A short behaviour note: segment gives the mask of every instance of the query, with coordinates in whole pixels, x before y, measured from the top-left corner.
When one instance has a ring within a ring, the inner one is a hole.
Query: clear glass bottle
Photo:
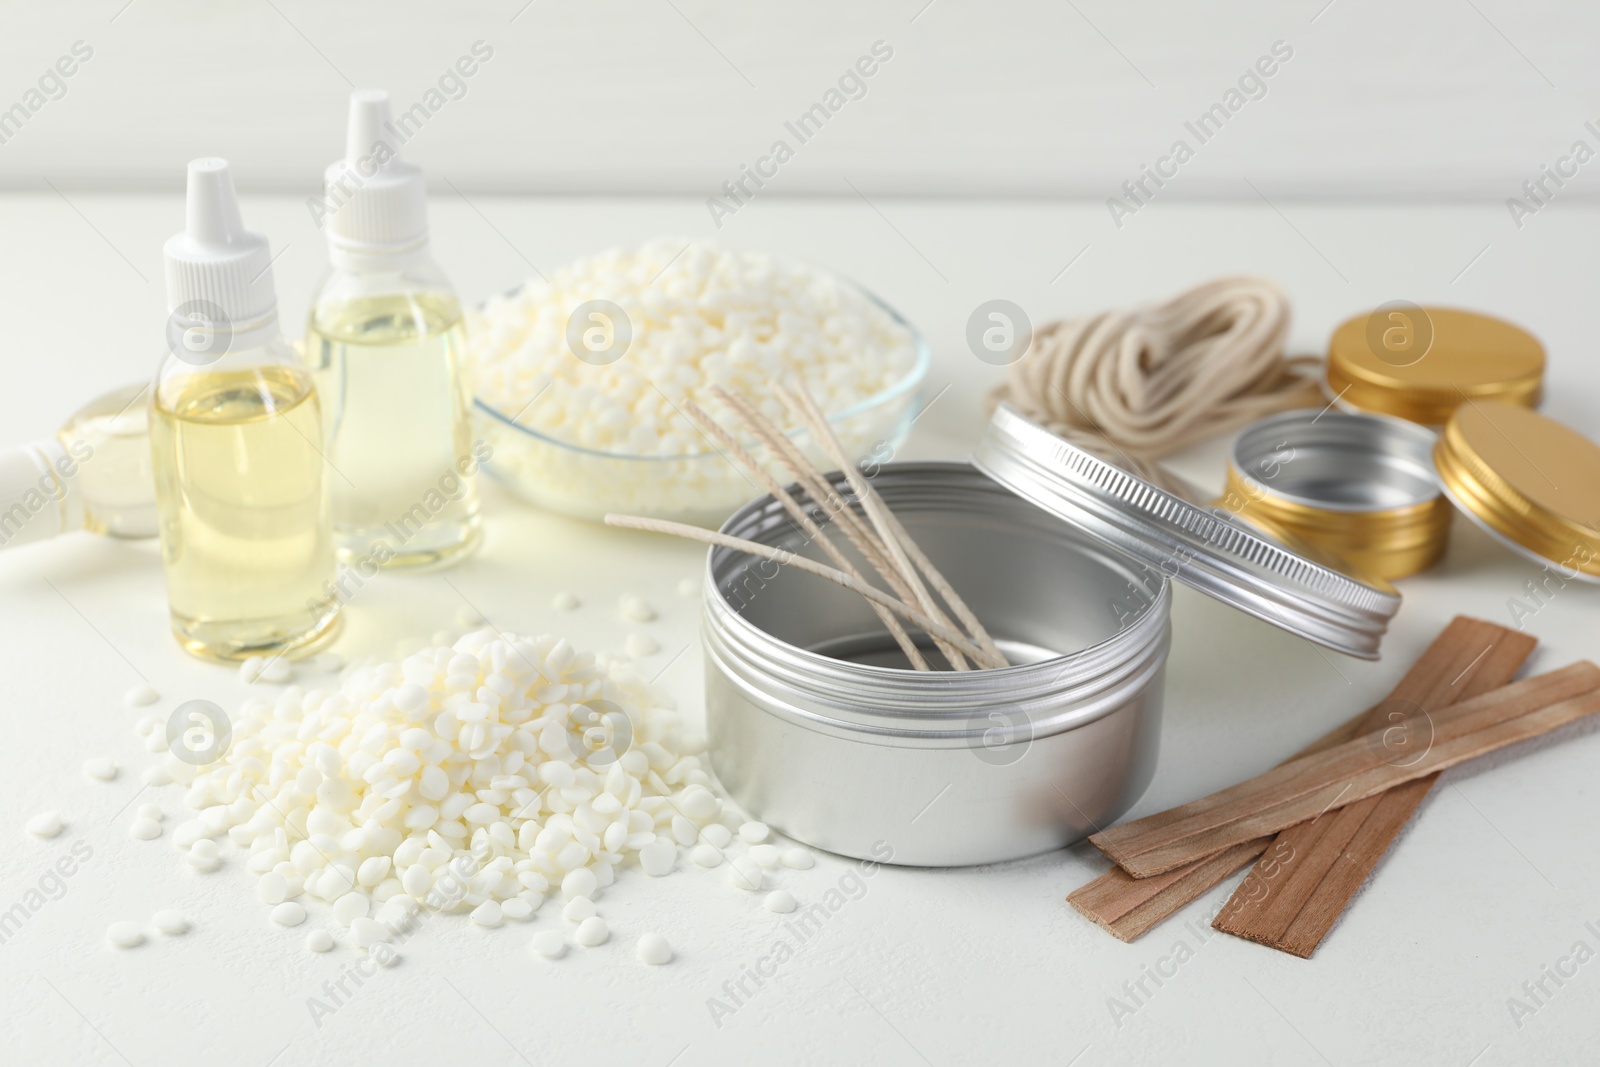
[[[326,176],[323,223],[328,238],[331,269],[314,296],[308,320],[306,354],[323,400],[334,532],[340,554],[348,560],[388,567],[432,566],[455,562],[477,545],[480,528],[471,435],[470,391],[465,378],[465,332],[461,305],[451,285],[430,255],[422,171],[399,158],[387,94],[369,89],[352,94],[345,159],[330,166]]]
[[[7,548],[80,530],[123,539],[151,538],[158,533],[147,423],[149,385],[140,382],[98,396],[73,414],[52,439],[0,452],[0,548]]]
[[[227,660],[312,650],[333,637],[340,619],[324,472],[321,410],[313,378],[279,328],[266,240],[243,230],[226,162],[210,158],[190,163],[187,229],[166,244],[168,290],[173,312],[168,333],[169,353],[159,368],[151,401],[150,443],[172,628],[186,651],[204,658]]]

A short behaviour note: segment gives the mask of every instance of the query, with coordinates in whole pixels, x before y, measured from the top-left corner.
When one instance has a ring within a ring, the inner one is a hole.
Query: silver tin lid
[[[1004,405],[999,406],[971,459],[976,467],[999,484],[1152,569],[1263,620],[1329,648],[1363,659],[1377,659],[1381,638],[1402,600],[1396,591],[1365,583],[1297,554],[1234,519],[1224,511],[1194,506],[1079,448]]]

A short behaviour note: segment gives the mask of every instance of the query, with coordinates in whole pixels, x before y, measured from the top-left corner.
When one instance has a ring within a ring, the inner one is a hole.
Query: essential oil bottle
[[[268,242],[243,228],[227,161],[211,158],[189,163],[185,230],[168,240],[164,248],[169,309],[167,355],[158,374],[151,399],[150,442],[171,623],[182,646],[197,657],[224,660],[312,650],[335,634],[340,612],[332,581],[335,561],[326,499],[321,416],[316,386],[298,354],[280,333]]]
[[[424,177],[421,170],[398,157],[400,135],[391,122],[388,95],[367,89],[351,95],[345,158],[327,168],[320,222],[327,235],[331,269],[313,298],[305,351],[323,400],[335,540],[343,559],[389,567],[431,566],[453,563],[477,545],[480,527],[471,436],[470,393],[464,373],[465,335],[461,302],[430,254]]]

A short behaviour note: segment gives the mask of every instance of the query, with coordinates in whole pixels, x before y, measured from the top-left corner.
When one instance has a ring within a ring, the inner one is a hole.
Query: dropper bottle
[[[83,530],[119,539],[152,538],[158,533],[147,426],[149,384],[139,383],[108,392],[84,405],[67,420],[54,437],[0,452],[0,550]]]
[[[334,557],[324,485],[321,414],[313,380],[292,345],[280,334],[268,242],[244,229],[226,160],[197,159],[188,166],[186,228],[164,245],[169,311],[166,355],[156,379],[151,405],[150,441],[172,629],[186,650],[203,658],[237,660],[256,655],[309,652],[336,633],[340,605],[333,579]]]
[[[480,531],[475,477],[478,467],[471,436],[470,393],[464,374],[465,338],[462,310],[453,288],[430,256],[425,183],[420,169],[401,159],[386,92],[362,89],[351,96],[345,158],[327,168],[323,219],[332,267],[312,300],[305,352],[323,398],[335,537],[342,558],[366,566],[403,567],[441,565],[456,561],[476,545]]]

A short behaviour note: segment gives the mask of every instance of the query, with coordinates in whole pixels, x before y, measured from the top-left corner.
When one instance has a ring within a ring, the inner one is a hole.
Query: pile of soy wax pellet
[[[250,699],[231,722],[231,745],[219,761],[199,769],[170,753],[162,758],[161,775],[188,786],[186,801],[199,815],[176,829],[173,840],[198,870],[216,869],[223,857],[220,839],[243,851],[273,920],[290,927],[307,921],[306,901],[325,901],[342,939],[386,965],[398,959],[393,942],[422,909],[465,912],[482,927],[529,920],[555,890],[574,944],[593,947],[610,938],[593,898],[633,859],[647,875],[664,876],[678,864],[680,845],[699,867],[717,867],[736,840],[742,852],[727,863],[729,884],[753,892],[762,889],[772,868],[812,866],[807,850],[770,845],[765,825],[745,821],[717,796],[669,698],[623,662],[580,651],[556,637],[522,638],[485,629],[391,662],[351,665],[333,690],[284,688],[274,700]],[[569,936],[556,924],[533,936],[533,950],[552,959],[565,953]],[[660,935],[646,934],[636,948],[641,961],[664,964],[673,954]],[[778,889],[763,901],[774,912],[794,910],[794,896]],[[308,949],[327,952],[337,940],[321,927],[307,937]]]

